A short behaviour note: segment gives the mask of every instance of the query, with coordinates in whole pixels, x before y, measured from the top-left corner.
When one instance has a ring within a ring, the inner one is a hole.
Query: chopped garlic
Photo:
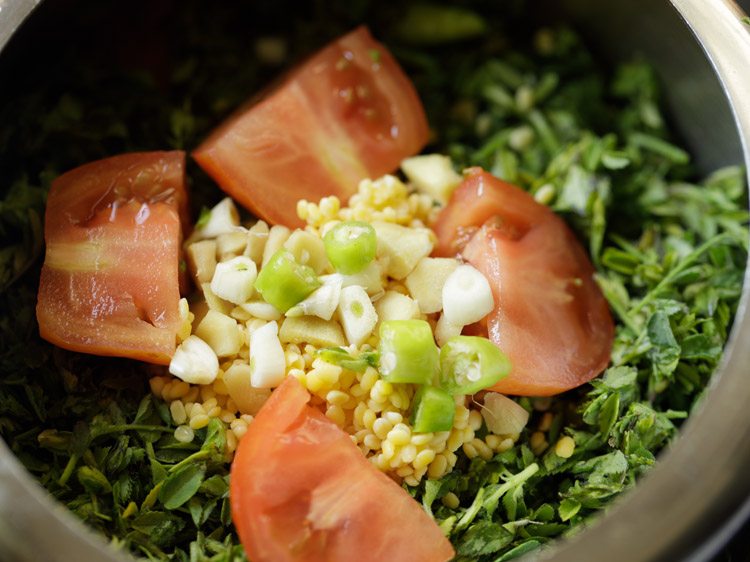
[[[287,311],[286,315],[291,317],[307,315],[310,316],[316,316],[325,320],[330,320],[337,308],[339,303],[343,280],[341,274],[332,274],[319,277],[319,279],[323,284],[305,299]]]
[[[428,154],[411,157],[402,161],[401,168],[404,173],[417,191],[430,195],[440,203],[446,204],[454,189],[462,182],[462,177],[453,169],[450,157],[439,154]]]
[[[355,285],[341,289],[340,301],[338,309],[341,322],[348,342],[352,345],[359,346],[371,335],[378,319],[375,309],[365,289],[360,286]]]
[[[434,331],[437,344],[441,347],[450,339],[461,334],[464,325],[458,325],[452,324],[446,320],[445,314],[441,314]]]
[[[177,333],[177,338],[178,342],[182,342],[190,336],[192,328],[192,322],[195,317],[193,313],[190,310],[188,302],[186,298],[181,298],[178,304],[178,309],[180,317],[181,323],[180,327]]]
[[[416,319],[420,318],[420,312],[419,307],[416,301],[408,296],[393,290],[389,290],[384,293],[382,297],[375,304],[375,308],[379,322],[391,320],[403,320]]]
[[[252,371],[249,365],[241,362],[235,362],[223,373],[223,380],[227,388],[229,395],[242,414],[256,415],[270,395],[270,390],[255,388],[251,385],[251,375]]]
[[[493,392],[488,392],[484,397],[484,406],[481,411],[482,416],[488,428],[492,433],[500,435],[515,435],[520,433],[527,424],[529,417],[529,413],[522,407],[514,401],[501,394]]]
[[[253,301],[248,301],[240,305],[240,307],[253,317],[266,321],[279,320],[282,318],[282,313],[272,305],[262,300],[251,300]]]
[[[214,206],[206,223],[198,230],[197,234],[202,238],[214,238],[222,234],[233,232],[239,225],[239,215],[236,207],[231,198],[227,197]]]
[[[242,347],[243,339],[236,320],[229,316],[221,313],[215,310],[209,310],[199,323],[195,329],[195,334],[210,346],[218,357],[230,357],[237,354]]]
[[[433,248],[433,242],[434,234],[427,228],[411,228],[396,224],[380,221],[372,221],[372,225],[377,235],[377,254],[379,258],[386,258],[386,273],[395,279],[400,280],[405,278],[415,267],[419,260],[429,255]]]
[[[420,260],[414,269],[405,279],[405,284],[411,295],[419,304],[419,308],[423,313],[428,314],[441,311],[443,307],[442,290],[446,280],[455,270],[459,264],[458,260],[451,258],[439,258],[425,257]]]
[[[238,256],[217,264],[210,286],[213,293],[223,299],[237,305],[244,303],[252,296],[254,289],[253,285],[257,276],[257,266],[253,260],[245,256]]]
[[[465,264],[456,268],[456,270],[448,276],[442,289],[443,305],[443,312],[446,321],[450,324],[464,326],[478,321],[491,312],[494,307],[494,301],[489,283],[482,273],[471,265]]]
[[[211,384],[216,378],[219,371],[219,363],[216,355],[210,346],[196,335],[191,335],[178,346],[171,360],[168,371],[173,375],[191,384]]]
[[[282,381],[285,375],[286,365],[284,352],[278,336],[278,325],[274,320],[253,331],[250,336],[250,355],[251,385],[256,388],[272,388],[278,386]]]
[[[381,264],[378,260],[374,260],[358,273],[346,275],[341,275],[343,287],[355,286],[357,285],[363,287],[367,293],[371,296],[382,292],[383,288],[383,268]]]
[[[275,253],[284,246],[285,242],[289,239],[291,233],[290,229],[282,225],[275,225],[270,228],[264,247],[261,264],[261,268],[264,267]]]

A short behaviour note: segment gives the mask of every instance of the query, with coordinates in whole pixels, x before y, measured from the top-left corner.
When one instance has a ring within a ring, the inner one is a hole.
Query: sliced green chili
[[[285,312],[290,308],[303,300],[322,284],[311,267],[297,263],[289,250],[282,248],[275,253],[259,273],[255,282],[255,287],[262,296],[264,300],[279,310]]]
[[[509,360],[499,348],[486,338],[471,336],[456,336],[447,341],[440,351],[440,367],[439,386],[454,395],[465,394],[473,394],[483,389],[491,387],[508,374],[511,367]]]
[[[345,221],[336,225],[328,231],[324,237],[325,251],[332,265],[337,271],[346,275],[357,273],[363,269],[375,258],[377,246],[376,232],[369,223],[358,221]]]
[[[455,402],[452,396],[444,390],[431,386],[422,386],[414,396],[412,413],[410,421],[414,432],[421,433],[449,431],[453,426],[455,411]]]
[[[422,320],[391,320],[382,322],[379,331],[380,342],[379,347],[379,370],[383,378],[389,382],[425,384],[431,383],[439,370],[439,352],[429,324]]]

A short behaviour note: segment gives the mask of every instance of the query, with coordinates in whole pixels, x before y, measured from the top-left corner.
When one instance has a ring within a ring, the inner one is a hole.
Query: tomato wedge
[[[178,309],[179,297],[179,262],[182,237],[181,219],[188,222],[188,206],[184,174],[185,153],[179,151],[125,154],[90,163],[68,172],[53,181],[48,198],[45,220],[46,255],[41,274],[37,308],[37,317],[42,337],[60,347],[92,354],[127,357],[167,365],[176,347],[176,335],[181,323]]]
[[[298,199],[316,201],[325,196],[336,195],[343,201],[355,192],[359,181],[368,177],[378,177],[397,168],[403,158],[419,152],[428,140],[428,127],[424,110],[413,86],[386,48],[372,38],[366,27],[360,27],[328,45],[292,71],[281,84],[258,102],[244,106],[213,132],[192,154],[197,162],[233,198],[265,220],[290,226],[303,226],[295,212]]]
[[[255,562],[350,562],[442,562],[452,559],[455,553],[437,525],[408,493],[367,461],[348,435],[316,409],[308,405],[311,396],[294,377],[287,377],[260,410],[240,442],[231,468],[230,495],[233,520],[249,558]]]
[[[484,321],[480,330],[507,354],[512,364],[511,373],[492,388],[506,394],[541,396],[555,394],[577,387],[598,375],[608,365],[614,334],[614,325],[605,299],[594,279],[594,269],[585,251],[562,219],[521,189],[500,180],[477,167],[466,171],[465,180],[454,193],[448,205],[438,217],[435,229],[439,239],[437,252],[442,255],[460,255],[490,279],[496,306]]]

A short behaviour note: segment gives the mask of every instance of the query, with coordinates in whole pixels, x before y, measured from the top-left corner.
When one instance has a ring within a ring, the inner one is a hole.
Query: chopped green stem
[[[513,97],[507,90],[498,84],[493,84],[484,88],[482,92],[483,96],[489,101],[504,109],[512,109],[515,104]]]
[[[468,527],[482,508],[484,496],[485,488],[480,488],[477,493],[471,505],[462,516],[456,524],[454,528],[455,533],[461,531]]]
[[[79,456],[75,454],[72,454],[69,459],[67,463],[63,472],[58,480],[58,484],[61,486],[66,486],[67,482],[73,473],[79,459]]]
[[[538,135],[547,152],[551,155],[557,154],[560,148],[559,142],[548,122],[541,111],[537,109],[529,112],[528,119]]]
[[[456,525],[455,530],[460,531],[467,527],[471,523],[482,508],[489,505],[496,505],[500,498],[509,491],[521,485],[540,470],[538,463],[532,463],[520,472],[511,476],[490,495],[485,498],[484,493],[486,488],[480,488],[472,504],[463,515]]]
[[[633,145],[664,157],[676,164],[688,164],[691,158],[687,152],[668,142],[660,138],[640,132],[634,132],[629,135],[628,139]]]
[[[123,424],[121,425],[112,425],[94,429],[91,433],[92,439],[98,437],[111,434],[120,434],[129,431],[144,431],[155,432],[172,433],[173,429],[168,427],[142,424]]]
[[[181,461],[169,468],[169,473],[173,473],[185,466],[196,462],[202,460],[210,458],[212,456],[212,452],[206,449],[202,449],[190,455]]]

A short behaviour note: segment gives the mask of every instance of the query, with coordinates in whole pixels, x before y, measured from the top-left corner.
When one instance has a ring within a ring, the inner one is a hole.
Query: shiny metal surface
[[[42,0],[0,0],[0,52],[21,24]]]
[[[592,560],[625,561],[706,560],[724,540],[721,531],[728,520],[739,521],[750,497],[750,389],[750,315],[747,310],[750,281],[746,275],[744,296],[724,361],[700,410],[690,418],[678,443],[663,455],[662,461],[642,482],[587,531],[551,550],[538,555],[538,559],[577,562]],[[571,15],[613,57],[638,50],[655,63],[665,83],[675,125],[697,156],[698,167],[707,170],[722,164],[744,161],[750,167],[750,46],[750,27],[740,22],[740,9],[730,0],[629,0],[618,1],[570,0],[563,3]],[[71,560],[122,561],[128,558],[116,553],[54,501],[32,480],[0,439],[0,560]],[[34,10],[38,0],[0,0],[0,51],[23,20]],[[685,20],[705,51],[706,57],[680,18]],[[721,80],[711,73],[711,64]]]

